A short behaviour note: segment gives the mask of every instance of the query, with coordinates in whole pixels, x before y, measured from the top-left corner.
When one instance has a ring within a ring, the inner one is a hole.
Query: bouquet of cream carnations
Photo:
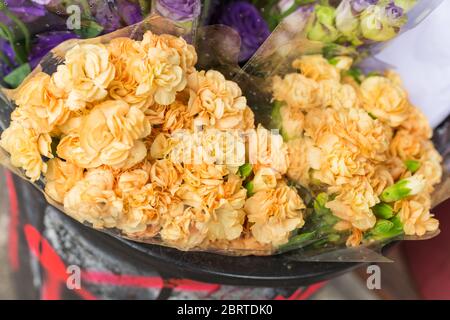
[[[224,73],[205,67],[197,68],[199,59],[212,53],[200,52],[183,38],[182,28],[158,16],[153,16],[138,25],[92,40],[70,40],[57,47],[23,83],[17,90],[4,92],[16,104],[8,122],[2,118],[0,161],[41,188],[50,202],[74,218],[93,227],[133,240],[175,247],[182,250],[205,250],[237,255],[265,255],[296,249],[314,254],[322,250],[378,244],[407,235],[420,236],[436,234],[439,224],[430,212],[432,191],[442,178],[441,158],[431,142],[431,130],[424,116],[411,104],[398,76],[392,72],[365,74],[354,66],[352,56],[337,56],[327,59],[319,54],[305,54],[291,50],[283,65],[292,64],[292,68],[273,68],[273,72],[256,74],[271,56],[262,51],[253,61],[259,62],[240,70],[235,64]],[[270,122],[259,120],[270,114]]]

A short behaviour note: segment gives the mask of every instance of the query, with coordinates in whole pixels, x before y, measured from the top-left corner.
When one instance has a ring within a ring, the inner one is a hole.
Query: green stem
[[[10,60],[4,53],[0,51],[0,58],[4,63],[10,67],[13,67],[13,65]]]
[[[9,42],[10,45],[14,52],[15,56],[19,63],[20,64],[26,63],[27,60],[26,57],[20,49],[16,42],[14,35],[6,25],[2,23],[0,23],[0,36]]]
[[[7,9],[5,8],[6,9],[2,10],[8,18],[12,20],[17,26],[20,30],[24,36],[26,53],[29,54],[29,53],[31,49],[31,36],[28,29],[25,24]]]

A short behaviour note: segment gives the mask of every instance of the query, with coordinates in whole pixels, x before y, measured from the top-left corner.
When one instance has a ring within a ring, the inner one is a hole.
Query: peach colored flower
[[[327,80],[335,80],[340,81],[340,70],[331,64],[321,55],[303,55],[300,59],[296,59],[293,63],[293,67],[299,69],[304,76],[311,79],[316,81]],[[346,67],[344,62],[342,59],[342,66]]]
[[[304,123],[304,115],[302,111],[297,109],[292,108],[284,104],[280,109],[282,132],[283,137],[288,140],[293,139],[300,137],[303,133]]]
[[[72,163],[64,161],[58,158],[53,158],[48,163],[48,168],[45,177],[46,184],[45,187],[45,193],[51,197],[54,200],[60,203],[63,203],[65,195],[78,181],[83,179],[84,174],[84,170],[77,166]]]
[[[410,160],[417,159],[421,155],[423,138],[420,138],[420,136],[412,135],[407,130],[399,129],[396,133],[391,142],[390,147],[390,152],[392,156],[397,157],[403,160]]]
[[[117,197],[113,189],[115,181],[112,171],[104,168],[92,169],[87,171],[83,179],[77,182],[74,187],[67,192],[64,198],[64,209],[70,215],[81,222],[87,222],[92,224],[96,228],[112,228],[117,226],[118,221],[122,218],[123,210],[123,203],[121,199]]]
[[[162,238],[165,242],[182,250],[186,250],[191,249],[201,244],[206,238],[208,230],[208,223],[210,219],[210,215],[201,209],[190,207],[184,208],[183,203],[175,206],[166,214],[161,218],[163,219],[162,228],[160,234]]]
[[[38,134],[32,129],[26,128],[18,123],[13,121],[10,126],[2,133],[0,141],[0,146],[6,150],[10,155],[11,164],[16,167],[22,168],[25,172],[26,176],[32,180],[30,181],[35,181],[39,179],[41,174],[47,172],[47,164],[42,160],[42,156],[49,158],[53,158],[50,145],[52,140],[48,134]]]
[[[424,139],[431,139],[432,135],[432,130],[428,121],[426,117],[419,109],[415,107],[411,107],[408,116],[404,122],[402,122],[400,128],[406,130],[412,135],[420,137]]]
[[[361,90],[364,101],[363,102],[363,108],[372,114],[372,115],[385,122],[392,127],[397,127],[407,119],[411,109],[406,91],[396,83],[387,78],[378,76],[365,78],[361,85]]]
[[[67,95],[67,107],[71,110],[80,110],[85,108],[87,103],[97,102],[107,97],[108,93],[107,89],[115,75],[115,68],[109,58],[109,53],[107,47],[101,44],[79,44],[67,52],[65,56],[65,63],[57,67],[57,72],[52,75],[52,80],[55,88],[64,91]]]
[[[328,193],[337,193],[337,194],[334,200],[330,201],[325,206],[330,209],[334,215],[343,220],[351,223],[353,227],[363,231],[368,230],[374,226],[376,222],[376,218],[370,209],[379,202],[379,200],[371,186],[367,178],[363,177],[362,178],[354,179],[351,182],[339,187],[333,188],[329,188]]]
[[[198,123],[210,127],[214,127],[218,129],[243,129],[247,126],[244,122],[244,111],[248,117],[247,103],[246,99],[242,94],[241,90],[235,82],[229,81],[218,71],[210,70],[206,72],[204,71],[194,72],[188,76],[188,85],[190,96],[188,106],[188,110],[191,116],[195,116]]]
[[[289,107],[296,109],[306,110],[315,108],[321,105],[320,99],[317,95],[317,91],[319,88],[317,82],[308,78],[301,74],[297,73],[287,74],[284,78],[277,77],[279,76],[274,77],[272,86],[274,99],[280,101],[286,102]]]
[[[147,156],[147,151],[143,142],[139,140],[150,134],[151,127],[141,110],[135,107],[130,107],[123,101],[116,101],[110,100],[97,105],[88,115],[83,118],[78,128],[61,139],[57,149],[58,155],[62,158],[72,162],[83,168],[92,168],[97,167],[103,164],[111,166],[115,168],[125,168],[130,167],[142,161]]]
[[[266,129],[262,125],[258,125],[256,131],[251,131],[249,135],[248,151],[250,163],[257,167],[270,167],[280,174],[286,174],[289,164],[288,148],[281,135],[273,133]]]
[[[252,224],[251,231],[256,240],[264,244],[270,243],[274,246],[278,246],[287,242],[292,231],[303,226],[304,222],[303,217],[303,211],[305,207],[302,200],[295,190],[285,185],[281,185],[277,188],[258,192],[247,200],[244,208],[248,215],[248,219]]]
[[[50,133],[56,126],[61,125],[67,121],[70,115],[70,111],[65,105],[64,100],[56,96],[50,89],[50,76],[40,71],[18,88],[16,103],[19,107],[14,110],[11,119],[19,122],[24,126],[32,129],[39,133]]]
[[[434,232],[439,228],[439,224],[438,220],[434,218],[434,215],[430,214],[430,200],[428,195],[421,194],[408,199],[402,200],[395,203],[394,210],[399,211],[399,217],[403,224],[404,231],[406,235],[412,235],[423,236],[427,232]]]

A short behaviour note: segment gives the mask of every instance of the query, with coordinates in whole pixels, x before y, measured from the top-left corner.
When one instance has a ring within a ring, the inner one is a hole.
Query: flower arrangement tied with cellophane
[[[381,65],[379,71],[359,69],[362,55],[355,48],[355,38],[350,46],[336,41],[331,54],[328,42],[308,36],[314,23],[310,10],[299,10],[279,25],[259,50],[242,69],[237,65],[242,55],[238,33],[225,26],[199,27],[195,24],[177,23],[153,14],[140,23],[94,39],[66,41],[51,51],[16,90],[3,90],[1,117],[0,161],[41,190],[49,202],[80,222],[118,237],[185,250],[209,251],[228,255],[266,255],[286,253],[303,260],[366,261],[381,259],[376,253],[379,248],[395,239],[420,239],[438,234],[439,223],[430,212],[433,192],[443,179],[441,157],[431,142],[431,129],[421,112],[411,104],[398,76]],[[293,31],[291,21],[295,18],[299,28]]]

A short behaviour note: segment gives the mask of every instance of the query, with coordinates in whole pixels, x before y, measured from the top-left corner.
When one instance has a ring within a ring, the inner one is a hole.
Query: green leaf
[[[90,20],[86,20],[82,22],[81,29],[75,31],[80,37],[85,38],[92,38],[96,37],[101,34],[104,28],[100,25],[94,21]]]
[[[245,180],[247,178],[252,174],[252,165],[250,164],[245,164],[241,166],[240,166],[238,171],[240,176]]]
[[[11,86],[13,88],[17,88],[31,71],[31,66],[27,63],[26,63],[13,70],[13,71],[4,77],[4,82]]]
[[[412,173],[414,173],[418,170],[419,170],[421,166],[421,162],[420,161],[412,160],[406,160],[404,163],[408,170],[409,171]]]
[[[373,207],[372,208],[373,213],[379,218],[384,219],[389,219],[393,217],[394,216],[394,212],[392,206],[386,203],[382,203],[384,202],[378,204]]]

